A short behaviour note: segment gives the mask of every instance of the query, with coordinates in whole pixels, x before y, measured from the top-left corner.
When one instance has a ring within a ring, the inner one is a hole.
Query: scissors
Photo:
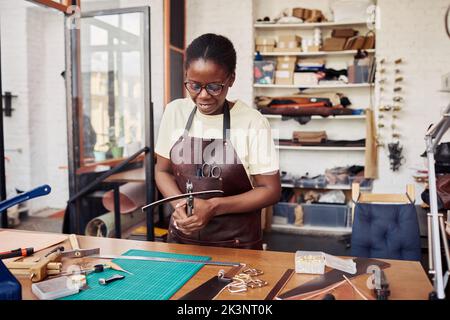
[[[215,165],[204,163],[201,170],[202,172],[202,177],[209,177],[216,178],[220,178],[221,174],[221,168]]]

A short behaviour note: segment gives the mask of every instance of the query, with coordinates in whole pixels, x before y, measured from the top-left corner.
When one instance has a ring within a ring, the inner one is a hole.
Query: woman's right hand
[[[186,200],[181,200],[183,201],[178,202],[175,207],[175,210],[172,215],[174,226],[175,228],[184,234],[189,235],[193,233],[191,232],[190,232],[183,228],[178,225],[177,222],[184,220],[188,218],[186,211],[186,204],[187,204]]]

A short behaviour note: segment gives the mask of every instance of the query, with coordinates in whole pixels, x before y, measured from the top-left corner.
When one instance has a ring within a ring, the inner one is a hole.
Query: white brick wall
[[[30,137],[28,125],[28,119],[29,115],[28,110],[28,85],[26,39],[26,7],[30,6],[24,2],[19,4],[4,0],[0,0],[0,15],[2,50],[2,87],[3,91],[10,91],[19,97],[13,99],[12,103],[14,110],[11,117],[4,117],[5,149],[21,149],[22,152],[8,151],[4,154],[11,160],[6,163],[7,192],[10,197],[14,192],[14,187],[22,189],[29,189],[31,185],[30,176],[30,154],[29,145]]]
[[[229,1],[213,0],[206,1],[202,0],[187,0],[187,44],[197,37],[205,33],[216,33],[228,37],[233,43],[237,52],[237,68],[236,72],[237,76],[233,88],[230,89],[230,99],[240,99],[251,105],[253,101],[253,91],[252,87],[253,79],[253,64],[252,60],[253,54],[253,10],[252,1],[228,0]]]
[[[7,164],[7,179],[8,195],[13,196],[15,187],[24,190],[28,190],[46,182],[54,188],[49,196],[28,203],[33,212],[46,207],[64,207],[68,192],[67,187],[67,171],[57,168],[67,164],[67,156],[65,118],[65,94],[64,81],[59,75],[64,69],[64,54],[63,19],[62,15],[52,10],[46,10],[25,1],[18,1],[13,4],[9,1],[0,1],[1,15],[3,83],[4,91],[11,91],[20,97],[13,100],[13,106],[16,110],[11,118],[5,118],[5,141],[6,149],[22,149],[22,153],[7,151],[6,156],[12,159]]]
[[[414,182],[409,167],[424,164],[420,154],[425,150],[424,135],[429,125],[439,120],[441,109],[449,103],[449,95],[438,92],[440,88],[440,80],[442,75],[450,71],[450,39],[446,36],[444,26],[444,14],[449,2],[445,0],[424,1],[420,0],[398,0],[394,1],[384,0],[378,0],[381,16],[381,27],[377,32],[377,57],[387,59],[386,69],[391,68],[395,59],[402,58],[404,62],[400,67],[404,76],[404,91],[405,103],[404,110],[399,114],[400,119],[399,123],[406,162],[398,173],[391,172],[385,150],[379,150],[379,165],[380,178],[376,185],[376,192],[397,192],[405,190],[405,184]],[[418,198],[422,189],[419,185],[416,193]]]

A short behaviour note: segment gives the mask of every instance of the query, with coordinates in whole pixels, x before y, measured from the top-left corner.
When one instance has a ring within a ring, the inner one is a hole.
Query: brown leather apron
[[[189,117],[183,134],[174,145],[169,153],[173,172],[177,185],[182,192],[186,192],[186,184],[188,180],[193,183],[193,192],[217,189],[225,191],[222,196],[226,197],[241,194],[253,189],[248,176],[228,136],[230,125],[230,112],[227,101],[223,107],[223,139],[205,139],[188,136],[197,108],[195,107]],[[257,249],[262,249],[261,210],[257,210],[249,212],[225,214],[213,217],[204,228],[189,235],[184,234],[175,228],[171,217],[169,228],[168,242],[238,248]],[[208,177],[202,177],[201,167],[205,163],[220,167],[221,173],[220,178]],[[214,196],[201,197],[207,199]],[[194,201],[194,213],[195,211],[195,199]]]

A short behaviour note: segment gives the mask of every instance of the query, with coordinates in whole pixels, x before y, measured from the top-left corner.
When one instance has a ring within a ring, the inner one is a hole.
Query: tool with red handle
[[[4,252],[0,252],[0,260],[3,259],[11,258],[16,257],[24,257],[32,255],[34,252],[34,248],[30,247],[31,248],[19,248],[17,249]]]

